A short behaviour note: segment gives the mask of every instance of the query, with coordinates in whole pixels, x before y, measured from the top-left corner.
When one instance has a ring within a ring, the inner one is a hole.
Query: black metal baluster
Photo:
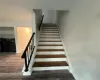
[[[25,70],[27,73],[28,69],[27,57],[26,52],[25,55]]]

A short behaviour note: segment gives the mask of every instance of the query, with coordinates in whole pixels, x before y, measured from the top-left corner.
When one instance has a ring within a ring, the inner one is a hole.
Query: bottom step
[[[33,66],[33,71],[38,71],[51,70],[68,70],[69,68],[69,66],[66,61],[57,61],[59,62],[56,61],[54,62],[35,62]]]
[[[52,70],[69,70],[69,66],[54,66],[52,67],[33,67],[33,69],[31,70],[35,71],[39,71]]]

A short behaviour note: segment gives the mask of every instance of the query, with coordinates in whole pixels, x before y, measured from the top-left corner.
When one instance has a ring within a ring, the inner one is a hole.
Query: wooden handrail
[[[41,28],[41,26],[43,22],[44,15],[42,15],[42,17],[39,27],[39,32]]]
[[[33,33],[24,51],[21,57],[22,58],[24,58],[25,64],[25,72],[29,71],[28,70],[28,69],[31,59],[35,46],[34,45],[34,37],[35,33]],[[32,47],[32,45],[33,45],[33,46]],[[29,53],[30,53],[30,54],[29,55]]]
[[[21,58],[25,58],[25,55],[29,45],[30,45],[32,39],[35,34],[35,32],[34,32],[31,37],[23,53],[21,57]]]

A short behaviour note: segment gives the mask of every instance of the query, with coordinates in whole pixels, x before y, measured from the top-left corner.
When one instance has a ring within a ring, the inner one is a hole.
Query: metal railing
[[[34,37],[35,33],[33,33],[24,51],[21,57],[22,58],[24,58],[25,64],[25,72],[29,71],[28,70],[31,59],[33,52],[35,48],[34,43]]]
[[[42,15],[41,21],[39,25],[39,32],[41,28],[41,26],[43,22],[44,15]]]

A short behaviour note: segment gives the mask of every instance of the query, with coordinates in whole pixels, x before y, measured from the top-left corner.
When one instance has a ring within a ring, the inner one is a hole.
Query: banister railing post
[[[39,27],[39,31],[40,31],[43,20],[44,16],[43,14],[42,17]]]
[[[25,55],[25,72],[29,71],[28,70],[27,58],[26,53]]]

